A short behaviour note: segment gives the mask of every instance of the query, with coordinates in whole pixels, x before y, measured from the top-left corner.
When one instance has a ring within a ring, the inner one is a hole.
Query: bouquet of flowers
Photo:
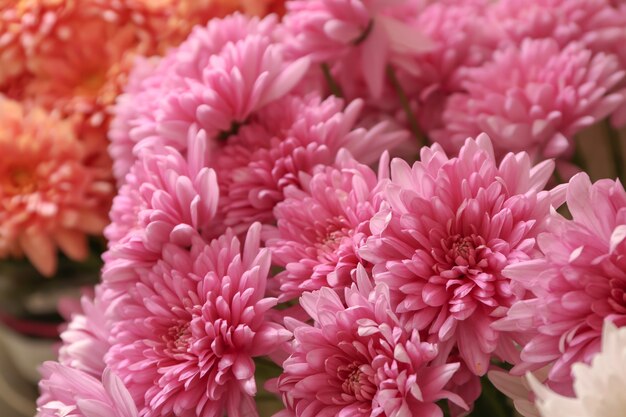
[[[626,3],[612,0],[290,0],[283,19],[232,14],[194,27],[187,39],[164,55],[136,61],[123,92],[114,105],[108,147],[118,188],[104,233],[107,243],[100,283],[74,306],[64,306],[71,319],[61,336],[58,361],[43,365],[37,415],[86,417],[355,416],[407,417],[416,416],[507,415],[511,402],[523,416],[617,416],[626,412],[626,401],[620,391],[626,382],[626,193],[619,178],[624,176],[619,129],[626,121]],[[582,135],[599,127],[606,131],[617,178],[591,181],[583,141],[600,142],[600,135]],[[91,207],[71,218],[81,227],[94,228]],[[72,254],[71,235],[55,241]],[[85,177],[78,170],[71,177],[80,182]]]

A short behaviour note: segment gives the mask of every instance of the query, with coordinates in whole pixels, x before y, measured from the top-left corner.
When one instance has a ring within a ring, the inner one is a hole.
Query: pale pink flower
[[[257,415],[253,397],[256,392],[254,357],[271,354],[292,336],[283,327],[268,320],[264,314],[278,301],[264,296],[271,261],[269,249],[260,249],[260,223],[250,227],[243,247],[231,231],[208,244],[198,237],[192,239],[189,249],[170,244],[164,247],[162,258],[151,268],[142,270],[138,282],[126,288],[126,292],[110,311],[112,324],[110,341],[112,345],[105,361],[123,380],[137,404],[142,416],[198,416],[203,417],[227,415],[236,417]]]
[[[458,363],[432,366],[428,363],[437,356],[437,346],[421,340],[417,330],[406,326],[394,315],[386,286],[381,284],[373,288],[369,277],[363,268],[359,266],[355,284],[345,290],[345,305],[337,293],[328,288],[303,294],[300,303],[313,320],[313,325],[290,321],[295,330],[294,353],[283,363],[284,373],[279,377],[277,385],[287,409],[278,415],[303,417],[316,416],[328,417],[335,416],[443,416],[442,411],[435,402],[446,399],[466,407],[462,399],[443,388],[458,368]]]
[[[564,395],[572,395],[572,365],[577,362],[589,363],[594,355],[600,350],[602,326],[605,319],[619,326],[626,326],[626,242],[626,193],[620,182],[601,180],[592,185],[586,173],[580,173],[571,179],[567,191],[567,206],[573,218],[568,220],[555,213],[551,215],[548,231],[538,237],[539,249],[545,254],[541,258],[509,266],[503,273],[514,282],[528,289],[533,297],[517,302],[509,311],[508,316],[497,324],[497,329],[512,331],[522,343],[521,362],[512,372],[537,369],[553,363],[547,382],[552,389]]]
[[[626,383],[626,328],[618,328],[609,321],[605,321],[603,330],[601,351],[594,356],[590,364],[578,363],[573,366],[572,373],[575,380],[574,384],[575,398],[564,397],[550,390],[540,383],[532,374],[528,375],[529,382],[537,397],[536,403],[542,417],[618,417],[623,416],[626,405],[626,399],[623,394],[623,388]]]
[[[64,416],[71,417],[138,417],[137,408],[124,384],[112,371],[106,368],[101,377],[96,378],[76,369],[53,362],[45,362],[41,369],[43,379],[38,383],[41,394],[37,402],[37,417],[53,417]]]
[[[612,5],[610,0],[502,0],[494,3],[489,12],[492,27],[502,35],[505,42],[521,43],[525,39],[554,39],[562,48],[574,41],[580,42],[596,51],[617,52],[619,47],[617,42],[626,38],[623,28],[626,21],[626,15],[623,10]]]
[[[19,103],[0,96],[0,153],[2,160],[0,170],[0,258],[25,254],[37,269],[46,276],[54,275],[57,263],[57,246],[70,258],[78,261],[86,259],[88,252],[86,235],[99,235],[106,224],[106,215],[114,187],[107,181],[107,171],[99,168],[87,166],[85,160],[86,150],[74,135],[72,124],[45,112],[40,108],[27,109]]]
[[[106,313],[110,304],[102,294],[104,290],[100,284],[95,291],[95,296],[83,295],[80,300],[80,308],[69,316],[67,327],[62,331],[60,336],[62,343],[58,353],[58,359],[61,364],[98,378],[102,375],[105,369],[104,357],[110,346],[108,339],[110,332],[107,324]]]
[[[532,168],[528,154],[510,154],[497,166],[490,139],[482,134],[476,140],[468,139],[457,157],[449,158],[437,144],[421,150],[421,160],[411,167],[404,160],[394,159],[391,164],[391,182],[385,189],[386,203],[369,224],[373,235],[359,251],[360,256],[372,263],[374,279],[389,286],[395,310],[415,328],[428,333],[433,340],[442,342],[444,357],[455,345],[470,370],[478,376],[487,372],[491,355],[496,354],[506,359],[511,355],[507,342],[490,326],[497,316],[502,316],[520,294],[501,273],[508,264],[529,259],[539,255],[535,245],[536,236],[542,230],[553,200],[558,199],[559,194],[542,191],[553,170],[554,162],[546,161]]]
[[[501,156],[510,151],[526,151],[535,159],[568,156],[572,152],[574,134],[611,114],[624,100],[623,93],[614,93],[625,73],[614,56],[602,53],[594,54],[576,42],[562,49],[551,39],[540,40],[526,40],[518,47],[513,45],[495,53],[493,61],[481,67],[467,69],[464,85],[466,92],[454,94],[448,100],[443,115],[444,128],[431,132],[431,136],[449,150],[457,150],[467,138],[485,132],[491,136],[497,154]]]
[[[133,84],[121,100],[116,110],[119,121],[115,122],[111,134],[112,144],[110,150],[112,156],[123,161],[115,168],[118,181],[122,180],[126,168],[136,156],[138,146],[170,145],[183,152],[187,144],[186,139],[190,129],[195,125],[204,130],[213,143],[211,147],[217,147],[256,111],[289,92],[303,76],[308,66],[308,59],[287,63],[282,59],[282,45],[274,41],[275,19],[271,17],[262,20],[235,15],[221,20],[213,20],[205,28],[197,28],[181,46],[173,50],[157,65],[152,74],[145,76],[146,68],[138,67],[140,79]]]
[[[286,3],[288,12],[284,20],[286,35],[285,40],[288,53],[294,57],[308,56],[315,63],[325,63],[332,67],[336,63],[350,64],[345,69],[363,78],[371,96],[375,99],[380,98],[383,92],[387,66],[399,67],[410,72],[413,68],[410,62],[413,57],[430,49],[432,45],[429,39],[423,35],[420,28],[413,23],[422,2],[413,0],[370,0],[362,1],[324,0],[316,1],[296,0]]]
[[[303,96],[289,95],[268,106],[250,119],[249,123],[241,126],[236,135],[231,136],[216,154],[215,166],[220,184],[220,204],[225,224],[239,231],[244,230],[254,221],[271,223],[274,219],[272,210],[276,204],[284,199],[283,190],[290,185],[300,187],[301,174],[310,174],[317,165],[332,165],[340,149],[345,148],[361,163],[368,164],[376,162],[384,151],[407,141],[408,134],[388,121],[381,122],[368,129],[358,127],[357,123],[363,104],[360,100],[353,101],[344,108],[344,102],[332,96],[323,101],[316,92]]]
[[[341,151],[334,166],[319,166],[311,176],[306,174],[301,175],[300,187],[290,186],[284,190],[285,199],[273,209],[278,226],[268,231],[267,245],[272,251],[273,263],[286,269],[275,276],[280,284],[280,299],[289,299],[300,296],[304,291],[311,291],[326,287],[334,288],[341,296],[344,288],[352,283],[351,273],[362,260],[357,253],[358,246],[369,236],[369,220],[378,210],[381,200],[378,195],[379,181],[375,172],[368,167],[358,163],[345,151]],[[388,169],[388,157],[386,153],[380,160],[380,169]]]
[[[109,240],[109,250],[104,256],[103,281],[123,291],[127,281],[136,279],[136,269],[141,266],[150,267],[161,257],[163,245],[174,244],[184,247],[190,244],[192,237],[199,235],[207,240],[219,234],[221,227],[215,220],[217,211],[219,192],[215,171],[207,166],[208,151],[206,135],[202,131],[196,134],[192,130],[189,135],[190,146],[185,157],[171,147],[147,149],[140,157],[127,177],[127,182],[120,190],[114,201],[110,215],[112,222],[105,230],[105,235]]]

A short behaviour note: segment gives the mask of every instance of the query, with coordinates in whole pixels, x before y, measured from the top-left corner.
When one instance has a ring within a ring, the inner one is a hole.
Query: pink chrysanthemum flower
[[[345,291],[345,306],[336,292],[326,288],[302,295],[301,304],[314,321],[314,326],[293,321],[295,339],[294,352],[283,364],[284,371],[278,380],[277,387],[282,394],[286,409],[277,415],[302,417],[317,416],[413,416],[438,417],[443,415],[436,401],[446,399],[465,406],[459,397],[443,389],[458,368],[459,363],[433,366],[428,363],[437,356],[437,346],[420,340],[419,332],[403,325],[394,314],[385,285],[379,285],[374,289],[364,269],[360,266],[355,272],[357,284]]]
[[[548,385],[560,394],[572,395],[572,378],[571,367],[575,362],[590,363],[591,358],[600,350],[603,320],[608,320],[619,326],[626,325],[626,221],[626,193],[620,182],[601,180],[592,185],[587,175],[582,172],[571,179],[567,192],[567,206],[573,218],[568,220],[555,213],[551,217],[548,231],[538,237],[539,247],[545,256],[538,259],[510,266],[504,272],[512,281],[527,288],[533,296],[527,300],[517,302],[510,310],[507,318],[498,323],[498,329],[513,331],[523,342],[521,362],[514,370],[536,369],[554,363],[547,378]]]
[[[386,120],[368,129],[358,127],[357,123],[363,104],[360,100],[352,101],[345,109],[343,100],[332,97],[322,100],[318,94],[313,93],[305,96],[287,96],[268,106],[256,115],[234,135],[230,137],[217,155],[215,162],[221,192],[220,203],[226,225],[239,231],[244,230],[254,221],[269,223],[274,222],[273,209],[276,204],[284,199],[284,189],[291,184],[299,188],[302,175],[310,174],[317,165],[332,165],[340,149],[345,148],[360,162],[366,164],[375,163],[384,150],[393,148],[407,140],[407,132],[399,129]]]
[[[537,39],[552,38],[562,47],[574,41],[580,42],[597,51],[605,51],[616,52],[617,48],[616,41],[626,39],[623,28],[626,23],[626,15],[623,10],[612,5],[610,0],[502,0],[495,3],[489,12],[492,26],[503,35],[505,41],[519,43],[528,38]]]
[[[79,370],[53,362],[45,362],[41,370],[43,377],[39,384],[41,395],[37,402],[38,407],[37,417],[56,417],[60,416],[75,417],[92,417],[96,416],[117,417],[138,417],[137,409],[128,391],[120,379],[108,369],[104,371],[101,377],[95,378]]]
[[[0,168],[0,257],[25,254],[42,274],[49,276],[55,272],[57,260],[56,251],[57,246],[69,257],[76,260],[83,260],[88,254],[86,235],[99,235],[106,224],[106,215],[113,188],[106,180],[106,171],[84,165],[85,150],[73,134],[72,125],[48,114],[39,108],[26,111],[19,103],[0,97],[0,154],[3,158]]]
[[[80,300],[79,309],[67,315],[69,323],[60,336],[62,343],[58,353],[58,360],[62,364],[97,378],[101,376],[105,369],[104,357],[110,346],[108,341],[109,331],[106,316],[110,303],[106,301],[102,294],[104,290],[100,284],[95,291],[95,297],[84,294]]]
[[[625,73],[614,56],[601,53],[595,54],[575,42],[561,50],[553,39],[524,41],[520,47],[514,45],[495,53],[493,61],[481,67],[468,69],[464,86],[467,92],[455,94],[448,100],[443,116],[444,129],[431,132],[431,136],[449,150],[458,150],[467,137],[486,132],[492,139],[497,154],[501,156],[510,151],[527,151],[536,159],[564,156],[571,152],[574,135],[583,129],[608,116],[624,101],[624,94],[614,92]]]
[[[302,59],[288,64],[282,57],[282,45],[274,41],[275,18],[269,17],[261,21],[236,15],[225,19],[211,21],[206,28],[197,28],[186,42],[169,54],[155,70],[153,75],[147,76],[129,91],[130,97],[124,98],[117,110],[118,117],[122,120],[112,133],[111,155],[124,159],[133,158],[132,150],[135,143],[169,145],[184,151],[188,132],[194,124],[205,130],[208,137],[214,140],[213,146],[217,147],[255,112],[290,91],[302,77],[308,66],[308,60]],[[156,104],[145,103],[153,99],[157,96],[161,96]],[[116,168],[117,177],[125,173],[122,168]]]
[[[280,298],[289,299],[300,296],[302,292],[317,290],[323,287],[331,287],[343,295],[343,289],[352,283],[351,273],[362,260],[356,250],[369,234],[369,220],[378,210],[381,201],[378,195],[379,181],[376,174],[368,167],[358,163],[346,152],[341,151],[334,166],[319,166],[311,176],[304,175],[300,183],[301,188],[292,186],[285,189],[285,200],[275,207],[274,214],[277,220],[277,227],[268,232],[267,246],[272,250],[273,262],[286,269],[275,277],[280,283]],[[383,170],[389,167],[386,153],[379,165]],[[383,171],[379,176],[386,176]]]
[[[430,49],[431,43],[413,23],[421,2],[412,0],[386,1],[376,0],[356,1],[328,0],[316,1],[296,0],[286,3],[288,12],[284,20],[288,54],[298,57],[305,56],[310,57],[313,62],[324,63],[330,65],[352,63],[346,69],[352,73],[356,69],[358,76],[363,78],[371,96],[376,99],[382,95],[385,81],[385,72],[388,64],[410,72],[414,69],[410,59]]]
[[[184,247],[189,245],[193,237],[198,235],[207,240],[219,234],[219,225],[214,221],[217,211],[219,192],[215,171],[207,166],[208,151],[206,135],[202,131],[196,134],[192,131],[189,136],[190,145],[186,158],[176,150],[170,147],[148,149],[139,159],[127,177],[127,183],[122,187],[114,200],[110,215],[112,222],[105,230],[105,235],[109,240],[109,250],[104,256],[103,280],[114,286],[119,284],[122,291],[126,281],[136,279],[136,267],[143,266],[149,267],[161,257],[163,245],[167,243],[177,244]]]
[[[107,356],[107,363],[123,380],[138,405],[140,417],[164,416],[257,416],[253,397],[256,392],[254,357],[271,354],[284,344],[292,335],[282,327],[267,320],[265,314],[278,300],[264,296],[271,261],[269,249],[259,249],[261,224],[255,224],[250,228],[242,250],[239,241],[230,231],[208,244],[199,238],[194,238],[188,250],[175,245],[166,245],[161,258],[154,267],[141,273],[140,281],[127,289],[127,294],[118,300],[112,312],[111,348]]]
[[[387,203],[369,224],[373,234],[358,253],[372,264],[375,281],[389,285],[396,312],[410,322],[414,328],[428,333],[433,340],[443,342],[442,351],[447,353],[454,346],[458,347],[460,355],[473,373],[483,375],[487,370],[492,352],[508,359],[505,340],[499,343],[499,333],[491,328],[491,324],[521,295],[501,273],[507,265],[532,258],[538,254],[535,245],[536,235],[543,230],[552,200],[560,194],[542,191],[553,170],[554,162],[546,161],[532,168],[528,154],[510,154],[497,166],[490,139],[483,134],[475,140],[468,139],[457,157],[449,159],[438,145],[421,150],[421,160],[411,167],[404,160],[394,159],[391,165],[391,183],[384,189]]]

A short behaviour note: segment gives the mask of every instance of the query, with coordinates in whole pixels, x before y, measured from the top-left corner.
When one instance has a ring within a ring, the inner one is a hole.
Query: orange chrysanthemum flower
[[[86,234],[99,235],[107,222],[108,204],[112,197],[114,189],[107,179],[109,174],[105,169],[84,166],[85,148],[75,137],[72,125],[37,108],[28,111],[17,102],[0,97],[0,195],[0,258],[25,254],[38,270],[48,277],[56,271],[56,248],[59,247],[70,259],[83,260],[87,255]]]

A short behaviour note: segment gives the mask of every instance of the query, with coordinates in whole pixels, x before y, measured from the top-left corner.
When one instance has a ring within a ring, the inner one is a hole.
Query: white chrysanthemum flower
[[[536,405],[543,417],[623,417],[626,412],[626,396],[622,395],[626,383],[626,327],[618,329],[615,325],[607,321],[604,325],[602,340],[602,351],[595,356],[590,365],[579,363],[575,364],[572,369],[575,380],[574,384],[575,398],[564,397],[555,393],[543,385],[532,374],[528,375],[529,382],[536,395]]]

